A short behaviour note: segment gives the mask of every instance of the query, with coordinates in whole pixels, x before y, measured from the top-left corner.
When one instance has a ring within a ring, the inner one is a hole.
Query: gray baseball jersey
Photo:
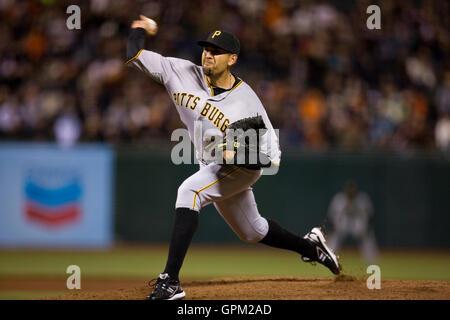
[[[196,123],[201,123],[201,136],[218,134],[223,135],[229,124],[244,118],[261,115],[268,131],[261,137],[260,151],[268,156],[273,165],[279,166],[281,154],[277,135],[260,100],[252,89],[242,80],[230,90],[215,95],[201,66],[196,65],[189,61],[177,58],[165,57],[157,53],[141,49],[135,57],[126,62],[144,72],[156,81],[164,85],[170,96],[182,120],[189,132],[190,138],[197,150],[198,141],[195,137]],[[242,240],[249,242],[256,242],[264,238],[268,231],[268,222],[259,213],[251,186],[260,178],[263,170],[255,170],[229,165],[221,165],[214,162],[209,162],[204,158],[205,152],[195,153],[200,165],[200,170],[185,180],[179,188],[175,208],[186,207],[199,212],[202,207],[212,203],[229,225]],[[201,138],[202,151],[207,143]]]
[[[190,138],[197,150],[202,150],[207,143],[202,138],[202,148],[197,148],[198,140],[194,138],[195,122],[201,121],[202,136],[215,135],[211,133],[223,134],[227,128],[229,124],[241,119],[258,115],[262,116],[268,132],[262,136],[261,145],[261,152],[267,155],[274,165],[279,165],[281,153],[276,133],[260,100],[252,89],[242,80],[232,89],[215,96],[212,88],[203,72],[203,68],[187,60],[163,56],[157,53],[146,50],[140,50],[138,54],[126,63],[131,64],[147,74],[156,81],[164,85],[170,96],[180,116],[181,121],[186,125]],[[195,154],[199,162],[205,162],[205,153],[199,154]]]

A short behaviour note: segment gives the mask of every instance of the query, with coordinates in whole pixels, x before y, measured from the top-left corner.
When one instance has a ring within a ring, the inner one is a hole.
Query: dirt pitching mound
[[[369,290],[366,285],[366,280],[347,275],[341,275],[334,278],[271,277],[243,278],[226,278],[207,280],[183,281],[183,287],[186,293],[186,300],[322,300],[326,299],[337,300],[359,299],[370,300],[389,300],[442,299],[446,300],[450,299],[450,282],[443,281],[405,280],[381,280],[381,289]],[[68,300],[100,300],[104,299],[113,300],[119,299],[136,300],[143,300],[151,290],[144,281],[141,286],[134,282],[129,282],[130,286],[125,286],[124,281],[118,281],[116,285],[121,287],[114,288],[114,281],[110,280],[103,284],[104,280],[89,279],[91,288],[96,288],[96,290],[82,290],[72,293],[55,297],[51,297],[47,299]],[[103,286],[109,290],[97,290]]]

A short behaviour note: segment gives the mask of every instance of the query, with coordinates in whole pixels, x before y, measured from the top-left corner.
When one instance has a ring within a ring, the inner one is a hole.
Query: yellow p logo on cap
[[[221,31],[217,31],[219,30],[215,31],[212,37],[213,39],[215,36],[219,36],[221,33]]]

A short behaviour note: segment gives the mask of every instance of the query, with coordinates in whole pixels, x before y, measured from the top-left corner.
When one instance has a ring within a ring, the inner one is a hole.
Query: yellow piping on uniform
[[[207,84],[210,89],[211,93],[211,96],[214,96],[214,92],[212,87],[209,82],[206,75],[205,76],[205,80]]]
[[[232,88],[229,91],[226,96],[228,96],[231,92],[232,91],[242,84],[243,82],[243,80],[239,78],[238,79],[240,80],[237,85]]]
[[[241,80],[240,81],[234,88],[231,89],[234,90],[235,89],[243,83],[243,80],[239,78],[237,78]]]
[[[126,65],[139,57],[139,56],[144,49],[142,49],[135,55],[137,56],[135,56],[127,61],[128,62],[125,62]]]
[[[241,168],[239,167],[235,168],[235,169],[228,173],[224,176],[215,181],[203,188],[195,192],[194,198],[193,205],[192,209],[194,210],[195,208],[196,196],[202,191],[206,189],[215,184],[229,175],[235,172]]]
[[[211,85],[208,80],[206,74],[205,76],[205,80],[207,84],[211,91],[211,96],[214,96],[214,91]],[[239,78],[238,79],[240,80],[237,85],[233,87],[228,91],[227,96],[232,91],[242,84],[243,82],[243,80]]]

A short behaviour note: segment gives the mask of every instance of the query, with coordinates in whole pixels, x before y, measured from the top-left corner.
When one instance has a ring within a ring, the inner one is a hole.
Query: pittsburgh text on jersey
[[[200,112],[201,116],[205,117],[215,125],[220,131],[225,132],[230,122],[229,118],[225,118],[225,114],[216,106],[211,105],[208,101],[203,106]],[[200,97],[196,96],[192,94],[177,92],[179,93],[173,93],[174,101],[177,106],[184,107],[191,110],[195,110],[199,104]]]

